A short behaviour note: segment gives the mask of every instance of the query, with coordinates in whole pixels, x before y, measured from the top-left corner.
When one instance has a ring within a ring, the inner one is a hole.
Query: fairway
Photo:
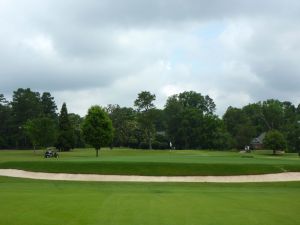
[[[109,225],[164,225],[168,224],[177,225],[196,225],[200,224],[221,225],[249,225],[275,225],[280,224],[291,225],[300,224],[300,216],[298,212],[300,207],[300,182],[286,183],[258,184],[201,184],[123,183],[103,183],[47,181],[41,181],[0,177],[0,197],[1,201],[0,208],[0,225],[36,225],[40,224],[47,225],[61,224],[78,225],[102,224]]]
[[[115,225],[206,225],[259,225],[263,224],[270,225],[284,224],[293,225],[300,223],[300,215],[297,211],[300,207],[300,182],[227,184],[223,183],[169,183],[83,182],[35,180],[4,177],[0,177],[0,225],[54,225],[59,224],[82,225],[96,224]],[[261,174],[289,170],[300,171],[299,158],[294,154],[287,154],[283,156],[274,156],[260,152],[244,155],[234,152],[202,151],[147,151],[123,149],[105,150],[100,152],[100,157],[96,158],[94,149],[79,149],[74,151],[60,153],[60,159],[43,159],[43,151],[0,151],[0,168],[13,168],[33,171],[106,174],[174,175],[211,175]]]
[[[31,171],[62,173],[108,174],[115,175],[133,175],[156,176],[174,176],[237,175],[262,174],[288,172],[300,172],[300,158],[295,154],[286,154],[282,156],[274,156],[263,151],[259,151],[249,154],[242,154],[235,152],[207,151],[183,150],[172,151],[116,149],[112,150],[105,149],[100,151],[100,156],[96,158],[94,149],[78,149],[71,152],[62,152],[59,159],[43,159],[43,151],[37,151],[37,154],[32,151],[0,151],[0,168],[7,169],[19,169]]]

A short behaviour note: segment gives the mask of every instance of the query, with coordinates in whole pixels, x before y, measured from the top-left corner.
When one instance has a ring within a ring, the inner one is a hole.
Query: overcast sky
[[[13,91],[20,87],[40,91],[49,91],[54,97],[60,109],[62,102],[67,102],[68,110],[84,116],[91,105],[98,104],[105,106],[110,103],[125,106],[131,106],[140,91],[145,90],[155,93],[157,97],[156,104],[159,108],[163,107],[168,96],[184,91],[193,90],[212,97],[217,105],[217,114],[222,115],[229,105],[239,107],[249,103],[272,98],[290,101],[298,105],[300,101],[300,0],[294,0],[225,0],[85,0],[0,0],[0,92],[10,99]]]

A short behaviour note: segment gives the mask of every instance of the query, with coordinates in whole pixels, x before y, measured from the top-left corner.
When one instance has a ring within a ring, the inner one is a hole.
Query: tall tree
[[[132,139],[134,135],[134,131],[136,128],[134,121],[136,120],[136,113],[132,108],[122,107],[118,106],[120,105],[107,105],[109,106],[105,109],[108,113],[113,125],[114,129],[114,138],[113,145],[116,146],[129,146],[129,143]]]
[[[67,109],[66,103],[63,103],[59,116],[58,135],[56,146],[60,151],[69,151],[70,149],[74,148],[74,131],[70,122]]]
[[[98,153],[102,146],[103,147],[108,145],[112,142],[113,136],[113,131],[112,122],[109,117],[107,113],[99,106],[92,106],[88,111],[88,113],[84,120],[83,127],[82,126],[84,137],[87,143],[94,147],[96,151],[96,155],[98,158],[99,153]]]
[[[27,120],[33,119],[39,117],[42,113],[40,101],[40,95],[38,92],[34,92],[29,89],[30,88],[24,89],[20,88],[16,91],[14,91],[13,95],[13,99],[11,103],[12,109],[13,123],[13,127],[12,127],[14,135],[14,139],[16,140],[16,148],[19,147],[29,147],[31,144],[26,136],[25,132],[23,127]]]
[[[185,91],[176,96],[176,99],[177,97],[179,103],[185,108],[192,108],[196,109],[200,112],[204,114],[211,114],[211,116],[214,112],[216,107],[215,104],[212,99],[208,96],[202,96],[201,94],[194,91]]]
[[[0,136],[0,148],[5,148],[9,147],[10,143],[10,139],[12,132],[10,132],[11,118],[12,120],[11,113],[11,108],[8,103],[3,94],[0,94]]]
[[[24,129],[26,133],[30,138],[34,148],[34,150],[38,147],[46,147],[53,146],[56,140],[57,131],[56,126],[56,122],[55,120],[48,117],[43,117],[34,119],[27,121],[24,126]]]
[[[167,101],[165,108],[165,112],[167,125],[167,132],[169,136],[171,142],[178,148],[191,148],[196,149],[207,148],[211,148],[218,142],[213,142],[213,138],[217,137],[218,126],[220,126],[217,118],[214,114],[215,109],[215,105],[212,99],[208,96],[203,96],[199,93],[192,91],[184,92],[177,95],[170,96]]]
[[[253,128],[250,128],[255,130],[255,132],[254,136],[258,136],[262,133],[268,130],[269,130],[269,123],[266,119],[263,113],[261,101],[257,103],[249,104],[241,109],[243,115],[247,117],[247,124]]]
[[[142,129],[144,130],[144,133],[149,146],[149,149],[152,149],[152,142],[155,132],[155,128],[153,123],[154,121],[154,115],[153,110],[155,107],[154,102],[156,98],[156,96],[148,91],[143,91],[138,94],[138,98],[135,100],[134,105],[137,109],[139,113],[138,116],[138,120]]]
[[[68,114],[69,120],[70,122],[74,131],[74,147],[77,148],[81,148],[85,146],[85,143],[83,138],[82,129],[82,125],[84,120],[83,119],[81,116],[74,113],[70,113]]]
[[[153,109],[152,111],[154,118],[154,122],[155,130],[161,132],[165,132],[167,127],[166,121],[166,117],[167,117],[164,110],[160,109]]]
[[[20,88],[16,91],[14,91],[13,95],[13,99],[11,103],[13,112],[15,117],[15,119],[18,125],[21,125],[29,119],[32,119],[38,117],[42,112],[40,101],[40,95],[38,92],[34,92],[29,89],[30,88],[24,89]]]
[[[136,106],[139,112],[146,112],[150,110],[151,109],[155,108],[154,102],[156,98],[155,94],[152,94],[148,91],[143,91],[138,94],[138,98],[135,100],[134,105],[135,106]]]
[[[262,102],[262,109],[264,118],[268,126],[269,130],[276,129],[281,129],[283,124],[284,124],[284,107],[282,103],[278,100],[270,99],[269,100]]]
[[[54,100],[54,99],[49,92],[44,92],[41,97],[41,104],[43,116],[44,116],[55,119],[57,118],[57,112],[56,114],[57,108],[57,106]]]
[[[2,93],[1,95],[0,93],[0,105],[3,105],[8,103],[8,102]]]
[[[297,147],[297,141],[298,137],[297,130],[298,129],[297,124],[297,108],[292,103],[287,101],[283,102],[277,101],[279,100],[270,99],[265,101],[249,104],[241,109],[238,109],[229,107],[223,117],[224,122],[229,133],[232,135],[236,142],[236,147],[239,148],[246,144],[248,145],[251,139],[258,136],[264,132],[267,132],[271,130],[276,129],[283,134],[287,141],[287,146],[290,151],[296,151]]]
[[[256,130],[256,126],[252,125],[251,120],[247,113],[242,109],[235,108],[231,107],[229,107],[225,113],[223,117],[223,119],[225,127],[229,133],[233,138],[235,141],[235,147],[239,149],[243,149],[245,145],[249,145],[252,139],[257,136]],[[246,109],[248,110],[251,108],[249,107]]]

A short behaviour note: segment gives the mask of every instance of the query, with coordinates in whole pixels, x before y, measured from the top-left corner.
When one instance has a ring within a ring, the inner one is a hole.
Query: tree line
[[[216,106],[212,98],[207,95],[203,95],[194,91],[186,91],[169,97],[163,109],[155,108],[155,94],[145,91],[140,92],[133,103],[133,107],[125,107],[115,104],[111,104],[105,107],[91,108],[88,115],[99,114],[99,120],[89,116],[83,117],[73,113],[68,113],[67,106],[65,102],[59,111],[54,99],[49,92],[40,93],[27,89],[20,88],[13,92],[12,101],[7,101],[4,96],[0,93],[0,149],[27,149],[54,146],[64,152],[74,148],[92,146],[96,143],[111,147],[125,147],[147,149],[167,149],[171,148],[182,149],[240,149],[250,144],[251,140],[264,132],[278,132],[283,138],[282,142],[289,151],[298,151],[300,144],[300,103],[297,107],[290,102],[283,102],[273,99],[250,104],[241,108],[229,107],[221,119],[215,114]],[[104,140],[107,135],[106,141],[99,142],[91,135],[94,131],[90,125],[94,123],[103,124],[101,120],[105,121],[108,127],[110,123],[107,118],[112,122],[112,134],[102,133]]]
[[[0,149],[27,149],[54,146],[63,151],[67,151],[76,147],[85,147],[81,132],[81,124],[83,120],[79,115],[72,113],[68,113],[65,102],[62,106],[60,113],[57,113],[57,106],[54,99],[49,92],[39,93],[40,92],[35,92],[28,88],[26,89],[19,88],[19,89],[13,92],[12,101],[7,101],[4,96],[0,93]]]

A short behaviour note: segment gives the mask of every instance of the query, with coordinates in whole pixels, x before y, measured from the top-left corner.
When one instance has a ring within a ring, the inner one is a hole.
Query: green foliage
[[[231,107],[229,107],[223,116],[223,120],[226,127],[229,133],[234,137],[238,134],[240,129],[239,126],[241,126],[243,124],[249,124],[249,119],[242,109],[235,108]]]
[[[40,102],[40,94],[37,92],[32,92],[29,88],[25,89],[20,88],[16,91],[14,91],[13,96],[13,100],[11,103],[13,112],[17,125],[20,126],[24,124],[28,119],[33,119],[37,117],[39,117],[42,112],[42,108]]]
[[[92,106],[88,111],[88,113],[85,119],[82,127],[85,140],[89,144],[95,148],[97,156],[98,156],[98,152],[101,148],[102,147],[110,145],[113,139],[113,131],[112,122],[107,113],[99,106]]]
[[[137,98],[134,103],[135,107],[137,107],[138,112],[139,112],[138,116],[138,120],[137,120],[140,125],[140,128],[143,130],[145,139],[147,140],[149,147],[149,149],[152,149],[152,142],[155,136],[155,128],[154,124],[155,114],[154,108],[155,108],[153,101],[155,101],[156,97],[155,95],[147,91],[142,91],[144,92],[139,93]]]
[[[53,98],[50,93],[43,93],[41,97],[40,92],[32,92],[30,88],[24,89],[20,88],[13,92],[13,100],[8,103],[5,99],[3,95],[0,95],[0,106],[1,104],[0,113],[1,124],[0,127],[0,138],[1,136],[1,129],[4,135],[5,134],[0,148],[6,147],[10,148],[15,147],[24,148],[28,148],[32,147],[31,139],[26,136],[28,136],[25,129],[25,125],[27,121],[39,118],[47,117],[52,119],[56,122],[57,118],[56,111],[56,105]]]
[[[143,91],[138,94],[138,98],[135,100],[134,104],[135,108],[136,106],[139,112],[140,111],[144,112],[149,110],[155,108],[154,104],[152,103],[155,101],[156,97],[155,95],[150,93],[151,92],[145,91]]]
[[[203,149],[220,147],[214,139],[220,136],[219,133],[221,124],[218,118],[213,113],[215,110],[215,103],[207,96],[203,96],[199,93],[198,93],[192,91],[180,93],[179,95],[174,95],[168,98],[165,108],[166,119],[168,135],[169,135],[170,139],[176,148],[181,149]]]
[[[113,123],[115,134],[112,146],[125,146],[137,148],[163,148],[171,141],[176,149],[189,148],[195,149],[202,148],[215,148],[219,149],[240,148],[250,144],[253,139],[270,130],[276,129],[283,134],[287,142],[287,149],[292,152],[300,151],[300,125],[296,122],[300,120],[300,105],[295,105],[287,101],[282,102],[275,99],[268,100],[247,105],[242,108],[229,107],[223,117],[222,121],[214,114],[216,106],[211,98],[194,91],[186,91],[168,98],[164,109],[155,109],[154,103],[156,96],[148,91],[141,91],[134,103],[136,110],[129,107],[121,107],[117,105],[109,105],[106,109]],[[12,101],[8,102],[2,94],[0,94],[0,148],[31,148],[34,144],[24,128],[27,121],[46,117],[54,120],[58,124],[57,108],[54,99],[49,92],[40,93],[27,89],[20,88],[14,92]],[[60,129],[57,143],[61,150],[68,150],[72,148],[85,146],[81,127],[83,119],[79,115],[65,113],[60,115]]]
[[[56,140],[57,131],[56,127],[56,123],[53,119],[46,117],[41,117],[43,118],[38,118],[30,120],[27,121],[24,126],[24,129],[27,135],[29,136],[34,147],[35,149],[37,146],[42,147],[46,147],[53,146]]]
[[[81,129],[83,122],[83,118],[79,117],[81,116],[74,113],[69,113],[68,116],[70,122],[73,130],[74,130],[74,147],[76,148],[80,148],[85,147],[85,143],[83,138],[82,129]]]
[[[178,95],[175,95],[178,100],[179,103],[185,108],[192,108],[196,109],[204,114],[213,114],[215,110],[215,104],[212,99],[208,96],[203,96],[199,93],[192,91],[186,92],[188,91],[184,92],[183,92]]]
[[[8,103],[3,94],[0,94],[0,104],[1,106],[7,104]]]
[[[70,151],[74,146],[74,132],[73,128],[69,119],[66,103],[63,103],[60,114],[59,115],[58,132],[58,136],[56,146],[60,151]]]
[[[12,119],[11,114],[11,108],[8,104],[7,100],[4,97],[4,95],[0,94],[0,135],[0,148],[5,148],[9,146],[10,138],[10,131]]]
[[[264,101],[262,104],[262,111],[266,122],[269,129],[280,129],[284,122],[284,108],[282,103],[278,100],[270,99],[271,100]]]
[[[298,113],[296,107],[292,103],[288,102],[282,102],[272,99],[270,99],[265,101],[247,105],[241,109],[229,107],[223,117],[226,128],[231,135],[234,139],[236,144],[236,148],[243,148],[244,145],[249,145],[251,140],[256,137],[265,132],[275,129],[279,130],[287,139],[287,146],[290,151],[296,151],[297,147],[298,135],[298,130],[297,121],[300,117],[300,113]]]
[[[109,105],[106,109],[112,122],[114,129],[114,136],[113,145],[121,147],[122,146],[130,146],[131,139],[132,141],[135,137],[136,130],[138,129],[138,125],[136,119],[137,114],[132,108],[122,107],[118,106],[120,105]]]
[[[233,138],[235,142],[235,147],[239,149],[243,149],[245,145],[249,145],[251,141],[255,136],[256,138],[257,132],[256,128],[252,123],[251,119],[248,115],[249,111],[254,111],[250,109],[250,105],[245,108],[246,109],[241,109],[230,107],[228,108],[223,117],[223,120],[226,128],[229,133]]]
[[[54,119],[57,119],[57,112],[56,114],[57,107],[55,102],[54,99],[49,92],[44,92],[41,97],[41,100],[42,112],[44,116]]]
[[[31,144],[26,136],[25,132],[22,128],[26,121],[39,117],[42,113],[42,108],[40,102],[40,93],[31,91],[29,88],[25,89],[20,88],[13,93],[13,99],[11,103],[12,109],[12,125],[11,129],[12,139],[14,139],[16,143],[16,147],[20,146],[27,147],[31,146]]]
[[[161,132],[165,132],[167,128],[166,120],[167,116],[164,110],[160,109],[152,109],[153,120],[154,126],[156,131]]]
[[[270,130],[266,135],[263,142],[265,148],[268,149],[273,150],[275,155],[277,150],[285,150],[286,148],[286,141],[282,133],[276,130]]]

